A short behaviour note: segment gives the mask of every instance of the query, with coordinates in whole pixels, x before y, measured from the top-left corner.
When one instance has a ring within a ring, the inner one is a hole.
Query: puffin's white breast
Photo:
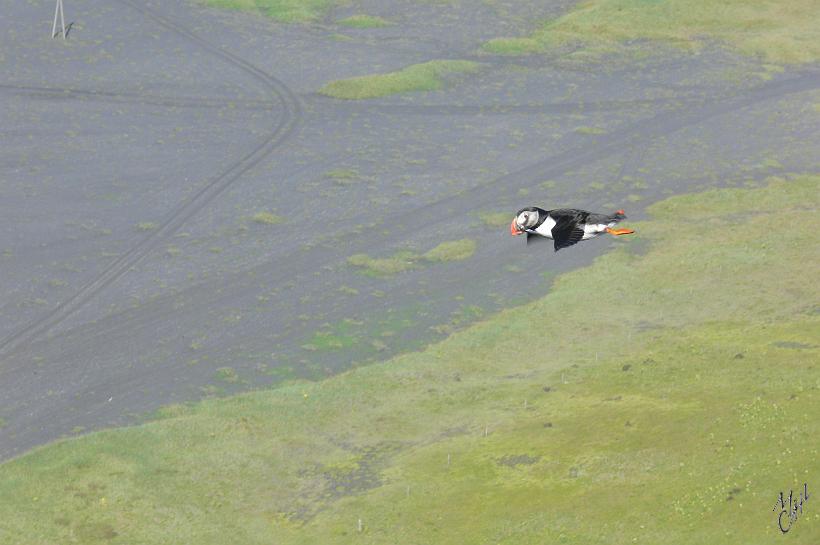
[[[535,230],[535,232],[541,235],[551,239],[552,238],[552,228],[556,225],[556,221],[549,215],[544,222],[539,226]]]

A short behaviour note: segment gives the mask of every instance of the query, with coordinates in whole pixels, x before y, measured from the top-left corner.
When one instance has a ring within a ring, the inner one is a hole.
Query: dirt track
[[[12,31],[0,38],[0,100],[4,118],[0,156],[0,419],[0,459],[76,431],[133,422],[161,405],[263,385],[294,376],[318,377],[420,345],[462,324],[480,314],[546,293],[552,275],[587,263],[613,243],[597,240],[554,255],[548,247],[527,248],[502,229],[484,226],[478,212],[514,210],[525,205],[625,208],[637,220],[644,205],[669,194],[717,185],[743,183],[781,172],[816,170],[817,124],[804,112],[817,100],[820,74],[814,67],[763,77],[754,62],[716,49],[695,57],[671,51],[645,59],[585,67],[548,57],[514,59],[477,56],[478,44],[497,33],[525,33],[527,13],[495,18],[461,5],[377,7],[400,23],[382,30],[347,30],[328,24],[305,27],[279,25],[249,15],[226,13],[181,4],[128,2],[88,2],[88,13],[66,13],[76,23],[67,43],[48,39],[49,2],[11,6]],[[440,91],[352,103],[323,98],[313,92],[326,81],[444,57],[476,59],[487,65],[479,74],[453,82]],[[345,263],[356,252],[385,257],[408,247],[422,252],[443,241],[476,238],[480,248],[469,261],[432,265],[388,278],[364,277]],[[252,214],[268,209],[286,219],[280,226],[252,222]],[[352,179],[342,181],[325,176],[333,168],[355,171]],[[216,369],[233,367],[239,380],[220,380]],[[426,16],[441,22],[442,29],[412,23]],[[328,332],[329,345],[317,346],[315,332]],[[354,40],[333,40],[341,32]]]

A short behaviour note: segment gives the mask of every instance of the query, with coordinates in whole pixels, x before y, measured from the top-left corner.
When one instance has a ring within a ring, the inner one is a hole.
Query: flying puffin
[[[615,236],[630,234],[635,232],[629,229],[612,229],[616,224],[626,218],[624,211],[619,210],[613,214],[599,214],[577,209],[564,209],[546,210],[536,207],[529,207],[520,210],[509,226],[512,235],[518,235],[526,233],[528,244],[532,237],[543,237],[554,240],[554,248],[556,252],[561,249],[573,245],[582,240],[591,239],[605,232]]]

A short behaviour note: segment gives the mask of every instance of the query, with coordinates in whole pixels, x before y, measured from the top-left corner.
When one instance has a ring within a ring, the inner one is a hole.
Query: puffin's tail
[[[614,236],[626,235],[634,233],[634,230],[630,229],[613,229],[607,226],[606,232]],[[610,225],[611,225],[627,218],[623,210],[619,210],[610,216]]]
[[[590,214],[586,221],[589,223],[606,224],[610,224],[619,222],[627,218],[623,210],[619,210],[612,214]]]

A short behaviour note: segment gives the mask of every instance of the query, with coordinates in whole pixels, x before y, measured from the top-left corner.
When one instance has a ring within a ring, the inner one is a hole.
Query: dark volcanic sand
[[[559,1],[548,7],[511,7],[501,15],[488,5],[365,2],[333,13],[321,24],[289,27],[254,16],[171,2],[145,4],[137,1],[66,3],[68,21],[76,21],[67,41],[49,39],[53,2],[13,2],[3,8],[8,30],[0,35],[0,382],[0,460],[77,431],[135,422],[162,405],[266,385],[291,377],[319,377],[428,343],[484,313],[546,294],[552,275],[586,264],[619,241],[599,239],[553,254],[550,244],[527,247],[503,228],[484,226],[478,212],[512,212],[528,204],[626,210],[640,220],[644,206],[669,194],[762,180],[770,174],[817,170],[818,67],[767,74],[753,61],[713,48],[697,56],[671,51],[587,65],[558,56],[507,58],[477,54],[479,44],[494,36],[525,35],[534,20],[560,14],[571,2]],[[336,101],[314,93],[328,80],[390,70],[437,58],[465,58],[487,63],[480,73],[451,80],[442,90],[357,102]],[[352,253],[387,256],[408,248],[421,254],[442,241],[475,238],[479,249],[468,261],[433,264],[383,279],[363,275],[345,262]],[[346,29],[331,22],[354,13],[381,15],[397,23],[382,29]],[[285,221],[270,226],[251,220],[260,211],[273,211]],[[356,171],[352,179],[332,179],[324,174],[341,168]]]

